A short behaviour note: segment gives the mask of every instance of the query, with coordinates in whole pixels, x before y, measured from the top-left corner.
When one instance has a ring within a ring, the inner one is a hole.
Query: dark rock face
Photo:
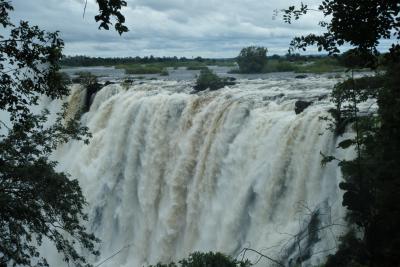
[[[104,86],[109,86],[107,85],[115,84],[115,82],[107,81],[104,83]]]
[[[131,84],[135,81],[132,79],[126,79],[125,78],[124,83],[129,84]]]
[[[297,102],[296,100],[295,107],[295,112],[296,114],[300,114],[302,112],[309,106],[313,103],[312,102],[300,100],[298,100]]]
[[[280,94],[273,96],[265,96],[263,97],[263,101],[273,100],[271,101],[273,101],[281,98],[285,96],[285,94],[281,93]]]
[[[294,77],[297,79],[304,79],[308,77],[307,75],[298,75]]]
[[[84,112],[90,111],[89,110],[95,95],[99,90],[103,88],[103,85],[96,82],[96,83],[91,84],[86,87],[86,94]]]
[[[329,97],[329,94],[326,94],[322,95],[318,97],[318,101],[324,100],[325,99]]]

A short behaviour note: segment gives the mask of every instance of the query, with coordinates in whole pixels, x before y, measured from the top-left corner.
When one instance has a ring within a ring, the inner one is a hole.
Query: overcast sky
[[[15,10],[12,16],[14,21],[27,20],[49,31],[59,30],[66,44],[64,53],[68,55],[113,56],[143,56],[147,55],[162,56],[183,56],[190,57],[194,56],[211,57],[233,57],[237,55],[242,47],[252,45],[266,46],[269,50],[269,55],[286,53],[290,41],[294,36],[319,31],[317,24],[321,18],[318,12],[311,13],[292,25],[285,24],[282,20],[280,15],[274,20],[274,10],[285,8],[291,5],[297,5],[302,1],[290,0],[126,0],[129,6],[123,10],[130,31],[121,36],[114,30],[110,31],[98,30],[98,26],[94,20],[94,16],[98,10],[95,0],[89,0],[85,16],[83,19],[84,0],[12,0]],[[321,1],[318,0],[306,0],[308,4],[315,5]]]

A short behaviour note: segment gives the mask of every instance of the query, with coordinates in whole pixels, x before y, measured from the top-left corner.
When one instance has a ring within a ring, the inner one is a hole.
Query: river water
[[[341,157],[350,157],[336,147],[341,138],[337,138],[327,128],[326,122],[320,120],[331,106],[328,95],[337,80],[326,75],[295,79],[294,74],[284,73],[250,77],[236,76],[238,84],[215,91],[192,92],[193,73],[175,73],[165,79],[138,81],[130,85],[110,84],[97,93],[89,110],[81,119],[94,135],[89,145],[71,142],[59,148],[54,156],[60,163],[58,168],[69,173],[79,180],[89,204],[87,209],[90,219],[88,226],[101,240],[101,257],[88,259],[95,264],[121,250],[101,266],[141,266],[180,259],[195,251],[220,251],[236,257],[244,247],[255,249],[290,266],[300,260],[305,267],[320,264],[329,253],[333,253],[337,245],[337,237],[344,231],[343,227],[329,226],[343,224],[344,210],[341,205],[341,192],[338,187],[342,175],[335,162],[321,167],[321,153]],[[69,99],[71,112],[77,112],[84,103],[85,91],[78,85],[72,85]],[[120,70],[97,68],[98,73],[103,72],[105,79],[122,80]],[[312,105],[297,116],[294,111],[295,102],[300,99],[310,101]],[[62,266],[57,256],[52,256],[52,264]],[[247,252],[245,257],[257,261],[257,255]],[[261,260],[258,266],[269,266],[272,262]],[[58,104],[48,103],[55,110]]]

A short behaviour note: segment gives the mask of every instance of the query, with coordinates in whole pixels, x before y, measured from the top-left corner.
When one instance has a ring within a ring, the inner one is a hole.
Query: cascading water
[[[101,266],[139,266],[180,259],[195,251],[220,251],[235,256],[246,246],[289,264],[301,257],[304,266],[318,264],[336,246],[334,237],[343,229],[329,228],[328,232],[309,230],[312,223],[323,226],[342,219],[344,215],[338,184],[341,178],[340,171],[333,163],[322,168],[320,153],[337,155],[345,152],[336,150],[337,140],[318,117],[325,115],[330,101],[324,97],[331,89],[336,80],[318,77],[300,80],[296,79],[242,80],[235,86],[216,91],[193,94],[187,82],[151,81],[126,88],[119,85],[109,85],[97,93],[88,112],[81,117],[82,122],[89,127],[93,137],[88,146],[74,141],[59,148],[55,156],[60,163],[59,169],[66,171],[79,180],[89,204],[90,228],[101,240],[101,257],[92,261],[97,262],[124,248],[115,256]],[[313,104],[297,116],[294,111],[295,100],[306,97],[315,100]],[[78,86],[74,86],[70,100],[71,106],[81,105],[83,95]],[[260,265],[267,265],[272,262],[260,261]],[[257,258],[249,252],[245,257]]]

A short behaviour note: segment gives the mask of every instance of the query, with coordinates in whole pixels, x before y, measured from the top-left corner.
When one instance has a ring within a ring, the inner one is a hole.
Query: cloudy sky
[[[127,0],[128,6],[122,11],[125,16],[130,31],[120,36],[114,31],[97,30],[98,26],[94,20],[94,16],[98,10],[95,0],[89,0],[85,15],[83,19],[84,0],[12,0],[15,10],[12,16],[14,21],[27,20],[49,31],[59,30],[66,44],[64,53],[70,55],[111,56],[143,56],[147,55],[162,56],[182,56],[191,57],[196,56],[222,58],[223,57],[235,57],[243,46],[258,45],[268,47],[269,55],[286,53],[290,41],[294,36],[319,31],[317,23],[322,17],[318,12],[310,13],[298,22],[291,25],[285,24],[282,20],[280,15],[274,20],[274,10],[285,8],[291,5],[298,5],[301,1],[291,0]],[[311,7],[321,1],[315,0],[306,0]]]

